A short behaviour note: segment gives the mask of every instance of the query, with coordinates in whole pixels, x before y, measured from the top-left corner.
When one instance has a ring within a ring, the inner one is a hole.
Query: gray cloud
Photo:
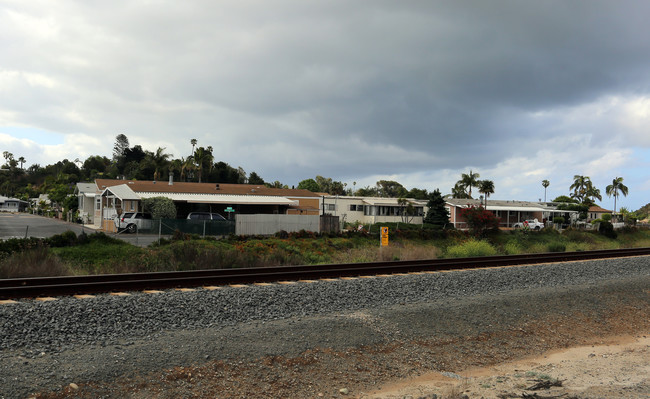
[[[534,157],[552,144],[559,163],[576,152],[571,137],[583,137],[581,151],[598,158],[609,145],[648,148],[647,99],[650,88],[650,33],[646,20],[650,4],[634,1],[592,1],[588,3],[557,1],[450,1],[302,2],[286,1],[188,2],[57,2],[56,6],[27,2],[7,3],[0,11],[0,90],[0,126],[28,126],[68,134],[82,134],[106,140],[121,132],[148,147],[164,146],[177,157],[189,151],[189,138],[196,138],[205,145],[212,145],[223,160],[289,183],[319,174],[339,179],[359,180],[371,176],[393,175],[426,186],[439,170],[445,176],[473,167],[498,173],[498,168],[514,168],[504,175],[518,173],[510,160],[522,153]],[[548,169],[543,158],[537,158],[539,170]],[[580,171],[560,171],[570,177]],[[110,146],[97,152],[110,153]]]

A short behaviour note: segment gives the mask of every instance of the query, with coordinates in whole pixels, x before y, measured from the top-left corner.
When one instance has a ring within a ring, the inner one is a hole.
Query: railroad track
[[[650,248],[631,248],[625,249],[515,255],[448,259],[438,259],[364,263],[266,267],[260,268],[220,269],[192,271],[120,274],[6,279],[0,280],[0,300],[48,296],[59,296],[116,292],[209,286],[219,286],[237,284],[266,283],[282,281],[315,280],[321,279],[435,271],[454,270],[545,263],[650,255]]]

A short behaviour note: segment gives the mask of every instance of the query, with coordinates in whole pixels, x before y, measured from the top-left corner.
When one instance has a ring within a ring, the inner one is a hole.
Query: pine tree
[[[442,227],[446,227],[449,223],[449,211],[445,206],[445,202],[438,188],[430,194],[429,199],[427,206],[429,209],[424,220],[425,223],[434,225]]]

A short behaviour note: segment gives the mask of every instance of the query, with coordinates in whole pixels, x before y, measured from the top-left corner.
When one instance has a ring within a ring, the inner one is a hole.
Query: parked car
[[[119,216],[116,215],[114,219],[115,225],[118,231],[118,232],[126,230],[129,233],[134,233],[140,230],[144,230],[151,229],[153,225],[152,215],[148,213],[138,212],[126,212]]]
[[[190,220],[207,220],[222,221],[226,220],[224,217],[217,213],[205,212],[192,212],[188,214],[187,219]]]
[[[522,222],[515,223],[513,226],[515,229],[522,228],[528,228],[534,230],[539,230],[545,227],[543,222],[539,222],[538,219],[532,219],[530,220],[525,220]]]

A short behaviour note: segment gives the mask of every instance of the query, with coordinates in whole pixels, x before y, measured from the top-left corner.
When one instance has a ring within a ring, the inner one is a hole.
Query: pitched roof
[[[145,181],[102,179],[96,179],[97,188],[102,191],[109,187],[125,184],[134,192],[139,193],[171,193],[194,194],[218,194],[241,195],[275,196],[288,197],[319,197],[318,195],[310,191],[303,189],[289,189],[269,188],[263,185],[216,183],[174,182],[170,185],[167,181]]]
[[[611,210],[607,210],[599,206],[595,205],[589,207],[588,212],[601,213],[612,213],[612,211]]]

